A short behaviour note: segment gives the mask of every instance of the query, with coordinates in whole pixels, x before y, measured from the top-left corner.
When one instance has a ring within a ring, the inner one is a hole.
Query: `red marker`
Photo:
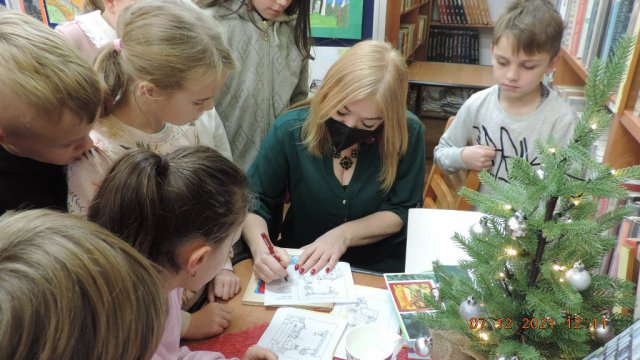
[[[275,254],[274,247],[271,241],[267,235],[267,234],[263,232],[262,231],[261,236],[265,243],[268,249],[270,254],[279,262],[280,262],[280,258]],[[288,276],[285,276],[284,278],[288,283]]]

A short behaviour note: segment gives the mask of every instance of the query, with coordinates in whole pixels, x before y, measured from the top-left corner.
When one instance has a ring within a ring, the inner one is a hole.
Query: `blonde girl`
[[[162,296],[164,289],[157,268],[130,246],[99,226],[71,215],[47,210],[32,210],[20,213],[8,213],[0,218],[0,359],[147,359],[152,355],[161,338],[166,316],[166,299]]]
[[[196,2],[222,24],[232,53],[239,62],[240,71],[230,74],[216,101],[218,110],[221,116],[229,138],[234,161],[246,170],[255,158],[263,139],[274,122],[275,118],[286,110],[290,105],[306,99],[308,95],[308,60],[310,56],[310,37],[309,33],[310,5],[311,1],[275,0],[200,0]]]
[[[96,62],[96,67],[108,90],[108,96],[104,103],[103,115],[97,122],[90,134],[95,146],[81,158],[68,166],[68,208],[72,213],[85,214],[104,176],[116,160],[130,149],[145,148],[163,154],[185,145],[207,145],[230,157],[226,134],[214,107],[213,99],[235,64],[218,27],[197,7],[178,0],[142,0],[125,8],[119,19],[117,32],[122,37],[103,50]],[[229,316],[223,305],[211,302],[207,308],[195,314],[185,336],[192,338],[208,337],[220,333],[226,326]],[[211,286],[210,301],[216,296],[226,300],[239,292],[239,278],[233,273],[230,260]]]
[[[363,41],[350,48],[329,70],[318,92],[309,102],[280,116],[265,139],[257,158],[248,172],[252,190],[259,197],[245,224],[242,235],[249,244],[255,261],[254,270],[263,280],[269,281],[286,276],[284,266],[288,264],[286,253],[278,248],[282,264],[276,261],[260,238],[261,232],[276,228],[278,219],[273,209],[282,204],[285,194],[290,194],[290,205],[279,234],[272,230],[271,238],[280,238],[279,246],[305,249],[295,268],[302,273],[332,270],[338,260],[349,262],[354,266],[385,272],[403,271],[406,241],[406,225],[409,208],[418,206],[421,201],[424,178],[424,130],[420,121],[406,110],[407,82],[408,71],[404,58],[387,43],[376,41]]]
[[[240,169],[213,149],[206,147],[183,147],[167,155],[160,155],[148,150],[133,150],[119,159],[104,180],[89,213],[89,218],[119,235],[151,260],[163,268],[162,274],[168,294],[170,310],[162,342],[155,355],[160,359],[171,359],[202,356],[211,359],[222,359],[222,355],[215,353],[190,353],[186,347],[179,348],[181,325],[180,303],[183,289],[197,290],[211,280],[221,268],[232,244],[239,236],[242,223],[246,216],[249,197],[247,179]],[[277,358],[268,350],[253,346],[245,355],[244,359],[273,359]]]

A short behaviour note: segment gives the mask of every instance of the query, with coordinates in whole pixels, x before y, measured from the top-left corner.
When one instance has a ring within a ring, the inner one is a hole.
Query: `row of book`
[[[461,29],[441,27],[431,27],[429,33],[429,45],[427,53],[427,60],[432,61],[471,64],[479,64],[479,33],[478,29]]]
[[[488,6],[486,0],[438,0],[438,9],[439,21],[444,24],[457,24],[480,25],[487,25],[491,24],[491,19]]]
[[[400,24],[399,31],[397,48],[405,57],[409,57],[416,48],[424,41],[426,34],[426,30],[428,26],[428,17],[425,15],[419,15],[418,22],[416,23],[406,23]]]
[[[638,15],[640,4],[640,0],[611,0],[607,1],[591,0],[557,0],[557,8],[565,23],[565,31],[562,41],[562,45],[569,54],[580,60],[587,70],[595,58],[606,59],[615,47],[617,41],[623,34],[634,34],[639,22]]]
[[[604,198],[599,200],[599,214],[603,214],[621,206],[625,206],[631,210],[631,213],[623,219],[619,226],[614,227],[611,231],[612,235],[617,237],[616,247],[603,258],[599,272],[617,278],[638,284],[640,265],[640,255],[638,252],[638,247],[640,240],[640,180],[636,181],[631,181],[624,184],[628,191],[626,198],[622,200],[616,200]],[[640,319],[640,292],[636,293],[636,305],[634,311],[634,319]]]
[[[401,0],[400,3],[400,12],[403,13],[414,7],[422,4],[428,2],[425,0]]]

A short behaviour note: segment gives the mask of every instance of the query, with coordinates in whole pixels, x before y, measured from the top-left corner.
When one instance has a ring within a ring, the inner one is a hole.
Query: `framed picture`
[[[45,0],[45,9],[49,23],[52,28],[63,22],[72,21],[75,17],[75,16],[83,13],[84,0]]]
[[[315,38],[361,39],[362,29],[363,0],[311,0],[311,14],[310,18],[311,26],[311,36]]]

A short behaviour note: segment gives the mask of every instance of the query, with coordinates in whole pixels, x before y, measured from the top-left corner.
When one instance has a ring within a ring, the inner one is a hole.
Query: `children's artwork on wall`
[[[58,24],[63,22],[72,21],[76,15],[82,14],[83,10],[84,0],[45,0],[45,7],[50,26],[54,27]]]
[[[20,10],[26,14],[31,16],[42,22],[47,25],[48,25],[44,4],[44,0],[20,0],[19,2]]]
[[[311,25],[311,33],[312,37],[327,38],[355,39],[360,39],[362,34],[362,22],[363,0],[311,0],[311,15],[310,19]]]
[[[309,97],[313,96],[321,86],[322,81],[330,67],[334,64],[341,55],[349,49],[349,47],[323,47],[313,46],[310,53],[314,56],[314,59],[309,61]]]

